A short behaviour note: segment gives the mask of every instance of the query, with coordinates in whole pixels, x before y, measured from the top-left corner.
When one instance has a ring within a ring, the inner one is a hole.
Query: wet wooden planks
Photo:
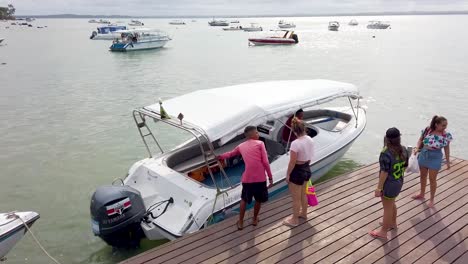
[[[414,200],[410,197],[419,191],[419,175],[406,175],[404,188],[397,201],[399,226],[398,230],[390,232],[388,241],[377,240],[367,235],[369,231],[378,228],[382,215],[382,207],[379,199],[372,196],[377,182],[378,164],[371,164],[355,171],[320,184],[316,186],[320,205],[309,209],[307,221],[302,221],[298,227],[290,228],[282,225],[282,220],[291,214],[291,200],[289,196],[265,204],[260,215],[260,222],[257,227],[251,226],[251,212],[247,214],[244,230],[238,232],[235,225],[237,218],[232,218],[193,234],[184,237],[138,255],[123,262],[127,264],[148,263],[331,263],[468,263],[468,197],[466,193],[468,186],[468,161],[453,158],[451,170],[443,169],[438,176],[438,184],[435,209],[429,209],[424,202]]]

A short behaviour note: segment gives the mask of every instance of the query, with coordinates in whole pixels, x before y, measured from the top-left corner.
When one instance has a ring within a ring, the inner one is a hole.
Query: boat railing
[[[151,137],[158,147],[161,153],[164,153],[164,151],[156,138],[147,125],[145,115],[151,118],[155,121],[161,122],[177,128],[189,133],[197,140],[203,159],[204,164],[208,170],[209,174],[215,185],[218,195],[223,192],[216,183],[215,177],[213,171],[215,167],[219,168],[225,180],[229,183],[230,189],[235,187],[230,180],[225,171],[220,161],[216,158],[214,146],[205,131],[201,128],[197,126],[181,120],[178,122],[172,119],[163,117],[161,114],[145,108],[141,108],[133,111],[133,116],[141,137],[149,154],[150,159],[153,156],[145,137]],[[146,132],[141,131],[145,127]]]

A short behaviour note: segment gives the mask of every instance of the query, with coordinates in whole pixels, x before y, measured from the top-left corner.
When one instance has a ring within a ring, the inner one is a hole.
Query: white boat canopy
[[[204,130],[211,141],[221,139],[221,144],[225,143],[242,132],[245,127],[249,125],[255,126],[270,120],[293,114],[300,108],[306,108],[325,103],[340,97],[346,97],[359,98],[358,88],[348,83],[320,79],[318,80],[302,80],[270,81],[244,84],[219,88],[196,91],[164,101],[163,106],[168,115],[176,120],[180,112],[184,116],[183,120]],[[160,114],[160,105],[157,103],[143,108]]]

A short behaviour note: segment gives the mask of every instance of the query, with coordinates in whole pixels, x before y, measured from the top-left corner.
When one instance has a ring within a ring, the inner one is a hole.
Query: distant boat
[[[180,20],[172,20],[174,21],[170,21],[169,24],[174,25],[185,25],[186,23],[184,21]]]
[[[225,20],[217,20],[213,19],[213,20],[208,22],[209,25],[212,26],[229,26],[229,22],[228,22]]]
[[[376,21],[369,21],[369,24],[367,26],[368,29],[386,29],[391,26],[390,25],[388,22]]]
[[[357,20],[353,19],[348,23],[348,25],[353,26],[357,26],[359,24]]]
[[[101,20],[98,20],[92,19],[88,21],[88,23],[92,23],[107,24],[111,24],[111,22],[107,20],[99,19]]]
[[[239,20],[232,20],[234,21],[230,21],[230,23],[240,23]]]
[[[293,32],[295,31],[282,30],[278,30],[285,33],[280,36],[272,36],[260,38],[249,38],[249,45],[251,43],[258,46],[259,45],[289,45],[296,44],[300,41],[298,41],[298,36]]]
[[[224,31],[240,31],[244,29],[242,28],[244,27],[240,26],[233,27],[232,26],[228,28],[223,28]]]
[[[338,31],[338,30],[340,26],[339,22],[335,21],[331,21],[330,23],[329,21],[328,29],[331,31]]]
[[[243,27],[243,30],[246,32],[250,32],[263,31],[263,28],[256,23],[251,23],[251,26],[249,27]]]
[[[136,20],[131,20],[131,22],[127,24],[130,26],[144,26],[144,23],[140,22],[142,21]]]
[[[164,46],[167,42],[171,40],[167,34],[161,31],[148,29],[135,29],[131,30],[125,30],[114,32],[120,34],[120,38],[115,39],[113,43],[110,48],[111,51],[129,51],[151,49],[160,48]]]
[[[287,22],[283,20],[280,20],[278,23],[278,27],[282,29],[295,28],[296,26],[295,24],[291,22]]]
[[[0,262],[8,253],[19,241],[24,236],[27,231],[25,224],[29,227],[39,218],[39,214],[35,212],[13,212],[9,213],[0,213]]]
[[[127,27],[125,26],[114,26],[108,25],[110,26],[103,26],[97,27],[97,31],[93,31],[90,37],[90,39],[97,40],[111,40],[115,38],[116,38],[114,34],[113,33],[117,31],[123,30],[127,30]]]

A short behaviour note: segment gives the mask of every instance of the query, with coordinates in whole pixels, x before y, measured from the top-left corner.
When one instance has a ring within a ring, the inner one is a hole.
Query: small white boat
[[[282,29],[294,28],[297,26],[292,22],[287,22],[283,20],[280,20],[278,23],[278,27]]]
[[[117,31],[115,33],[120,35],[120,37],[115,39],[112,44],[110,48],[111,51],[127,51],[140,50],[160,48],[164,46],[167,42],[171,40],[167,34],[163,32],[158,30],[146,29],[133,29],[129,30],[125,30]]]
[[[388,22],[376,21],[369,21],[369,24],[367,26],[368,29],[386,29],[391,26],[390,25]]]
[[[298,41],[298,37],[293,31],[281,30],[276,31],[281,34],[280,36],[274,35],[276,36],[272,36],[257,38],[249,38],[249,45],[253,44],[257,46],[262,45],[291,45],[296,44],[300,41]]]
[[[353,19],[348,23],[348,25],[353,26],[357,26],[359,24],[357,20]]]
[[[29,227],[39,218],[39,214],[35,212],[11,212],[9,213],[0,213],[0,260],[5,257],[8,253],[19,241],[23,237],[27,230],[24,224],[25,222]]]
[[[142,21],[136,20],[131,20],[131,22],[127,24],[130,26],[144,26],[144,23],[140,22]]]
[[[97,27],[97,31],[93,31],[90,37],[90,39],[97,40],[112,40],[118,37],[118,35],[114,35],[116,31],[127,30],[127,26],[108,25],[110,26],[103,26]]]
[[[338,31],[338,30],[340,26],[339,22],[337,21],[331,21],[330,23],[329,21],[328,29],[331,31]]]
[[[172,20],[174,21],[170,21],[169,24],[174,25],[185,25],[186,23],[184,21],[180,20]]]
[[[327,80],[289,80],[252,83],[212,89],[200,90],[134,110],[133,114],[136,126],[149,153],[149,157],[139,161],[131,166],[125,179],[121,180],[121,185],[110,185],[97,188],[91,199],[92,231],[110,245],[118,246],[131,240],[137,244],[135,234],[143,234],[150,240],[165,238],[172,240],[197,231],[224,217],[226,212],[239,207],[242,186],[240,180],[245,165],[240,157],[233,157],[222,163],[216,157],[222,153],[233,150],[237,145],[245,141],[243,130],[248,125],[257,126],[260,138],[264,141],[273,176],[273,186],[269,191],[270,197],[287,189],[285,178],[289,160],[289,142],[283,142],[282,132],[287,119],[299,109],[304,109],[304,121],[314,142],[314,156],[311,162],[312,180],[317,180],[330,170],[346,152],[363,131],[366,125],[366,113],[359,103],[360,95],[358,89],[351,84]],[[322,105],[337,100],[342,100],[343,107],[334,107]],[[162,133],[175,136],[167,136],[165,140],[156,137]]]
[[[263,31],[263,28],[256,23],[251,23],[250,27],[243,27],[243,31],[248,32],[252,32]]]
[[[234,27],[232,26],[228,28],[223,28],[224,31],[239,31],[243,30],[243,27],[242,26],[238,26]]]
[[[229,22],[225,20],[217,20],[213,19],[213,20],[208,22],[209,25],[212,26],[229,26]]]

